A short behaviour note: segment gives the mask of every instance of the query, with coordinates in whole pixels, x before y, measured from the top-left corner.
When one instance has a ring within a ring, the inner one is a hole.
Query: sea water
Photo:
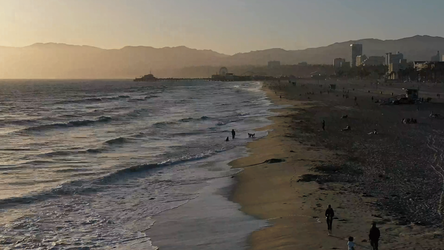
[[[268,124],[273,106],[262,91],[260,82],[224,82],[198,81],[158,82],[153,83],[124,80],[0,80],[0,248],[23,249],[86,249],[90,248],[109,249],[246,249],[248,235],[267,224],[240,212],[239,205],[227,200],[234,181],[231,177],[238,171],[230,168],[227,163],[246,154],[245,144],[253,139],[246,134],[256,132],[256,139],[265,136],[267,131],[257,132],[253,131]],[[232,128],[236,131],[235,141],[231,137]]]

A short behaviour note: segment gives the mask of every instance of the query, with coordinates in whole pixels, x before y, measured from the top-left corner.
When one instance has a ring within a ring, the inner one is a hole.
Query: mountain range
[[[103,49],[95,47],[52,43],[38,43],[24,47],[0,47],[0,79],[20,78],[25,79],[85,79],[132,78],[152,72],[158,77],[188,77],[185,68],[201,66],[209,66],[216,67],[223,66],[230,67],[246,65],[265,66],[269,60],[277,60],[284,64],[297,64],[301,62],[306,62],[310,64],[332,64],[333,59],[339,57],[350,61],[351,54],[350,43],[359,43],[363,45],[363,53],[369,56],[377,55],[384,56],[386,52],[401,52],[408,61],[428,60],[439,51],[443,55],[444,37],[414,36],[395,40],[364,39],[331,44],[324,47],[312,48],[301,50],[286,50],[277,48],[226,55],[210,50],[200,50],[188,48],[183,46],[175,47],[156,48],[145,46],[129,46],[118,49]],[[207,74],[200,77],[208,77]]]

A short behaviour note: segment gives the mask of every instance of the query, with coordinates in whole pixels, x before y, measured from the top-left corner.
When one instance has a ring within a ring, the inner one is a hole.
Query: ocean
[[[246,143],[267,135],[267,131],[255,132],[254,129],[268,125],[273,106],[262,90],[260,82],[231,82],[187,81],[150,83],[125,80],[0,80],[0,248],[23,249],[160,249],[246,249],[248,234],[268,224],[239,212],[240,206],[228,200],[234,181],[231,177],[238,172],[227,165],[230,161],[247,155]],[[231,139],[231,129],[236,130],[236,139]],[[256,134],[256,139],[248,138],[247,132]]]

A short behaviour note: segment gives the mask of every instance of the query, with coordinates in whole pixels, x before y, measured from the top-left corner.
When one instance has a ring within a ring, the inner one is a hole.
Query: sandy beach
[[[376,222],[381,232],[380,249],[443,249],[443,207],[441,201],[443,193],[443,97],[436,94],[443,93],[443,86],[433,84],[420,86],[420,97],[432,97],[432,102],[416,105],[381,105],[375,101],[384,100],[403,93],[402,87],[417,88],[418,84],[373,84],[369,81],[339,82],[301,80],[293,87],[290,83],[266,82],[263,88],[274,103],[287,107],[276,111],[276,116],[272,118],[273,124],[260,130],[271,131],[266,138],[256,140],[248,145],[250,156],[230,162],[233,168],[244,168],[236,177],[238,182],[231,199],[240,204],[243,212],[268,221],[272,225],[253,233],[248,240],[252,249],[346,249],[347,237],[353,236],[359,249],[371,249],[368,234],[372,222]],[[328,235],[324,212],[330,203],[335,212],[332,236]],[[417,124],[405,124],[400,121],[404,118],[416,118]],[[431,112],[440,114],[440,119],[429,118]],[[328,92],[329,84],[336,84],[336,90]],[[326,130],[322,131],[322,120],[326,121]],[[351,131],[340,131],[349,124]],[[367,134],[375,130],[377,134]]]

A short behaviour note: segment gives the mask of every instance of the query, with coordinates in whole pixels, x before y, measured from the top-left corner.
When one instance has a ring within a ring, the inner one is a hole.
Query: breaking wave
[[[174,121],[166,121],[158,122],[154,124],[152,124],[156,127],[162,127],[167,125],[171,125],[183,123],[193,122],[197,122],[207,120],[213,119],[207,116],[203,116],[199,118],[191,118],[193,117],[184,118]]]
[[[123,137],[119,137],[117,138],[111,139],[106,141],[105,143],[109,145],[117,144],[121,144],[125,143],[129,141],[129,139]]]
[[[23,129],[23,131],[42,131],[52,129],[62,128],[77,127],[86,126],[91,125],[95,123],[101,123],[108,122],[112,120],[112,118],[107,116],[102,116],[95,120],[78,120],[70,121],[66,123],[57,123],[41,125],[30,127]]]
[[[65,100],[56,102],[53,104],[72,104],[91,103],[99,102],[116,100],[123,99],[127,99],[131,97],[127,95],[118,95],[120,96],[108,97],[97,97],[80,99],[72,100]]]
[[[55,188],[45,191],[30,194],[26,196],[18,197],[13,197],[4,199],[0,199],[0,209],[8,208],[23,204],[27,204],[44,201],[49,199],[53,199],[65,195],[84,194],[101,191],[103,189],[107,188],[107,185],[113,182],[127,177],[128,174],[147,171],[158,168],[175,165],[187,162],[195,161],[207,158],[215,154],[225,151],[224,149],[220,149],[216,150],[209,150],[198,154],[190,155],[184,155],[175,159],[171,159],[157,163],[152,163],[137,165],[121,169],[109,174],[90,180],[76,180],[65,183]]]

